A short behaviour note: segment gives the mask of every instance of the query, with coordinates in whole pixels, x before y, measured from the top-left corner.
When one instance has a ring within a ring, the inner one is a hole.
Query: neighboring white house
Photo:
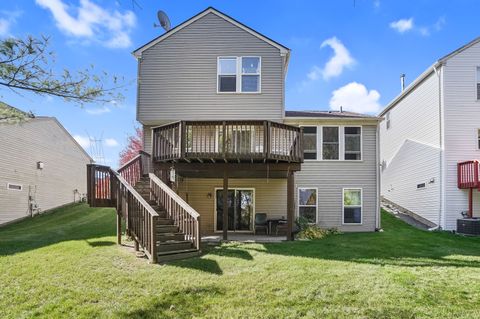
[[[382,169],[381,180],[381,193],[384,198],[412,212],[418,217],[432,226],[437,225],[446,230],[455,230],[457,219],[462,217],[461,213],[468,210],[468,190],[457,188],[457,162],[480,159],[480,37],[438,60],[416,79],[379,114],[385,119],[380,125],[380,144]],[[473,191],[473,216],[480,216],[480,193]]]
[[[53,208],[77,201],[86,193],[86,165],[92,162],[91,158],[58,121],[53,117],[39,117],[27,116],[27,120],[17,123],[0,121],[0,225],[40,213]],[[6,107],[3,103],[2,107]]]

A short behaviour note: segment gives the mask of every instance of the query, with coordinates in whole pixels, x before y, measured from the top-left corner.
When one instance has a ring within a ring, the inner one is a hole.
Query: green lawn
[[[210,248],[205,256],[164,265],[152,265],[134,255],[131,250],[115,244],[115,218],[113,209],[91,209],[84,205],[75,205],[49,215],[42,216],[0,229],[0,318],[57,317],[182,318],[201,317],[224,318],[352,318],[480,318],[480,239],[461,237],[446,233],[430,233],[414,229],[389,215],[383,214],[384,233],[345,234],[335,235],[319,241],[272,244],[231,244]]]

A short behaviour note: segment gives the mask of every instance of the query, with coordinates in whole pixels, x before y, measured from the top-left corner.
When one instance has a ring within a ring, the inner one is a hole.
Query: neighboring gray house
[[[462,217],[461,212],[475,216],[480,216],[480,197],[475,189],[479,187],[478,177],[468,186],[458,174],[458,163],[480,159],[480,37],[471,42],[438,60],[409,85],[379,114],[386,119],[380,125],[382,174],[381,178],[382,182],[381,193],[384,198],[409,211],[415,217],[431,226],[449,230],[457,230],[457,219]],[[478,172],[478,163],[472,162],[471,178],[474,178],[475,165]],[[469,195],[472,203],[469,208]]]
[[[0,225],[31,216],[81,199],[86,194],[86,165],[93,161],[83,149],[54,117],[36,117],[26,114],[27,118],[23,122],[13,123],[4,120],[0,121]],[[1,107],[9,107],[2,103]]]
[[[379,205],[378,154],[378,118],[347,112],[285,111],[285,79],[290,57],[289,49],[213,8],[209,8],[134,51],[138,64],[137,120],[143,124],[145,151],[152,154],[156,169],[176,171],[173,186],[180,196],[201,215],[201,234],[212,234],[225,230],[223,224],[228,220],[228,232],[254,232],[256,213],[266,213],[268,219],[291,219],[301,216],[323,227],[335,227],[343,231],[373,231],[380,227]],[[223,219],[225,176],[228,180],[228,219]],[[293,202],[291,217],[289,208],[289,200]]]

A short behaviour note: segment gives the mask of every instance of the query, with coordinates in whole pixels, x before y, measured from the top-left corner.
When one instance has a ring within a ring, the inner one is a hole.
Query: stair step
[[[157,224],[156,227],[157,233],[178,233],[178,226],[172,225],[162,225]]]
[[[174,221],[172,219],[164,218],[158,218],[157,220],[157,224],[160,225],[173,225]]]
[[[190,249],[192,248],[192,243],[189,241],[177,241],[173,240],[171,241],[163,242],[159,242],[157,245],[157,250],[158,252],[177,251],[181,250]]]
[[[193,248],[191,249],[187,249],[174,251],[162,252],[158,252],[157,256],[158,260],[158,262],[164,262],[183,259],[199,256],[201,252],[198,250]]]
[[[185,239],[185,235],[181,233],[160,233],[162,234],[157,233],[157,238],[156,236],[157,241],[163,242],[171,240],[175,240],[182,241]]]

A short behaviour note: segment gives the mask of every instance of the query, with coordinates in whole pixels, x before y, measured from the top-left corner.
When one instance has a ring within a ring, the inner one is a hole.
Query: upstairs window
[[[218,92],[231,93],[259,93],[261,85],[261,57],[218,57],[217,74],[217,88]]]
[[[304,159],[311,160],[316,160],[317,158],[317,127],[303,127],[303,131],[304,137],[303,141],[304,147]]]
[[[476,72],[476,94],[477,100],[480,100],[480,67],[477,67]]]
[[[339,140],[340,142],[339,135],[339,127],[328,127],[324,126],[322,131],[322,135],[323,139],[322,144],[322,154],[324,160],[339,160]]]
[[[480,129],[477,129],[477,147],[480,151]]]
[[[237,58],[236,57],[232,58],[218,58],[218,92],[237,92]]]
[[[242,79],[241,92],[260,92],[260,57],[241,57],[242,63]]]
[[[344,160],[361,160],[361,127],[344,127]]]

